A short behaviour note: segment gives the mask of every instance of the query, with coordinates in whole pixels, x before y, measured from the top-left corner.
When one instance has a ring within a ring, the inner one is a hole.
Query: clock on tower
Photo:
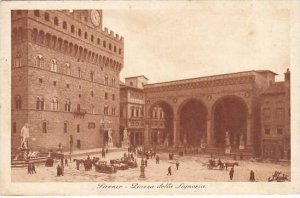
[[[97,27],[100,25],[101,21],[101,16],[99,12],[100,11],[94,10],[91,11],[91,17],[90,15],[91,19],[91,20],[94,26],[95,25]]]

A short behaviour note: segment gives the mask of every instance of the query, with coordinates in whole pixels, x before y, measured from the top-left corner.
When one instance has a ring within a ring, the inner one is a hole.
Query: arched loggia
[[[217,100],[213,108],[214,130],[214,139],[215,147],[220,148],[225,148],[226,144],[230,144],[231,148],[238,148],[241,144],[245,145],[247,133],[247,106],[245,102],[241,98],[234,96],[227,96]]]
[[[174,113],[172,107],[168,103],[163,101],[159,101],[152,105],[148,113],[148,117],[150,120],[150,132],[149,136],[150,144],[155,145],[168,146],[172,146],[173,144],[174,131],[173,130]]]
[[[207,122],[207,109],[204,104],[200,101],[195,99],[190,99],[182,104],[179,110],[179,117],[180,129],[179,138],[180,144],[192,146],[196,146],[197,147],[201,145],[201,141],[206,140]]]

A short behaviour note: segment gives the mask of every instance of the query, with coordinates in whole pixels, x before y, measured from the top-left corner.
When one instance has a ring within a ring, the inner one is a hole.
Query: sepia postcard
[[[300,5],[298,1],[158,1],[1,1],[0,6],[1,10],[0,31],[1,98],[0,143],[0,195],[113,195],[128,194],[135,195],[269,194],[300,194],[299,148],[300,143],[299,124],[300,79],[299,58],[299,31]]]

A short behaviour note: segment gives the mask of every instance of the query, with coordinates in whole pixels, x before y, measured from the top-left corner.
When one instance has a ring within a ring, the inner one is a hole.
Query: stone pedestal
[[[122,148],[126,148],[126,149],[130,147],[128,146],[130,146],[128,141],[124,140],[123,140],[121,144],[122,144]]]
[[[145,166],[143,163],[140,168],[140,178],[145,178],[146,177],[145,174]]]
[[[112,148],[113,146],[113,142],[108,142],[107,145],[108,148]]]
[[[226,146],[225,149],[225,154],[230,154],[231,152],[231,146]]]

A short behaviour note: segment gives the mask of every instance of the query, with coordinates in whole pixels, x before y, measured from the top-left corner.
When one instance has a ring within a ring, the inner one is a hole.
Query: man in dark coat
[[[233,179],[234,171],[233,166],[230,170],[229,174],[230,178],[231,181]]]
[[[68,166],[68,160],[69,159],[65,158],[65,166]]]
[[[36,172],[34,162],[31,167],[32,169],[31,168],[32,171],[32,175],[33,173],[36,174]]]
[[[159,157],[160,156],[156,155],[156,164],[159,164]]]
[[[250,172],[250,176],[249,180],[252,182],[256,181],[255,180],[255,177],[254,172],[252,169]]]
[[[166,174],[171,176],[172,175],[171,166],[169,166],[168,169],[168,174]]]
[[[31,163],[28,163],[28,167],[27,165],[28,170],[28,174],[32,174],[32,168]]]
[[[58,163],[57,170],[57,176],[61,176],[61,168],[59,164]]]
[[[176,168],[178,171],[179,165],[179,163],[177,159],[176,164]]]
[[[103,147],[102,150],[102,158],[105,158],[105,151]]]

